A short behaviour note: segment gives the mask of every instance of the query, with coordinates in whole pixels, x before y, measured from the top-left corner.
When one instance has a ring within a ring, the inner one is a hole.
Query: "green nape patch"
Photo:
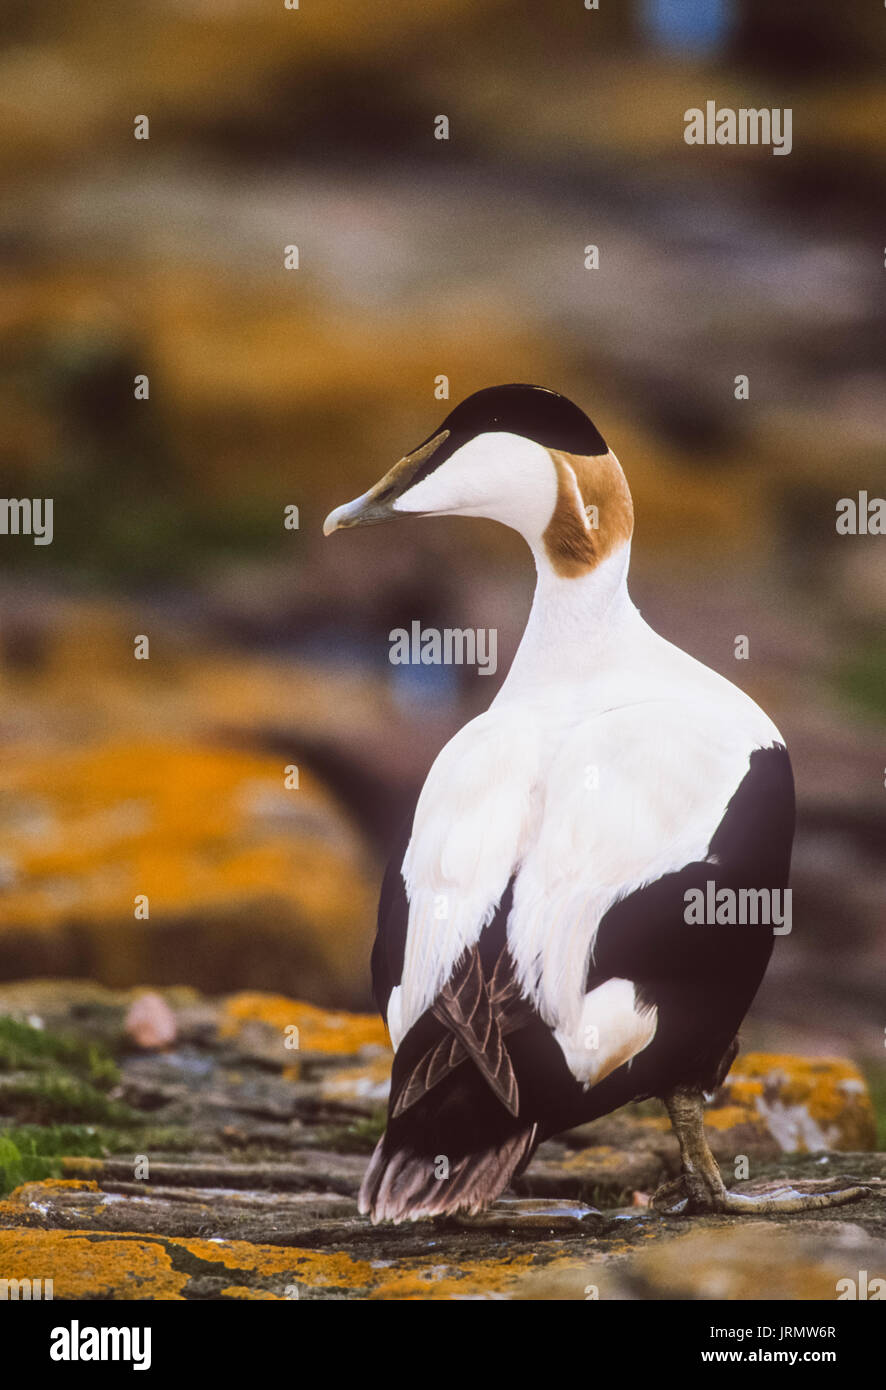
[[[114,1060],[99,1044],[51,1032],[10,1017],[0,1017],[0,1072],[40,1071],[49,1072],[57,1068],[80,1078],[96,1088],[108,1089],[119,1082],[119,1070]]]

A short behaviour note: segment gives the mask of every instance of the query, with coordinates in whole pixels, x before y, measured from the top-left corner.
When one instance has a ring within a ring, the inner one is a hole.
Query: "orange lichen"
[[[22,1205],[20,1201],[12,1202],[8,1197],[0,1201],[0,1228],[13,1226],[17,1223],[24,1219],[22,1211]]]
[[[185,1238],[168,1240],[166,1244],[184,1249],[197,1258],[232,1269],[249,1270],[259,1276],[287,1276],[294,1282],[312,1286],[361,1287],[372,1280],[372,1267],[368,1262],[354,1259],[345,1253],[261,1245],[235,1240],[218,1242]]]
[[[104,980],[113,983],[149,978],[155,923],[220,917],[217,932],[228,920],[236,930],[244,914],[266,935],[297,938],[314,971],[348,992],[362,976],[362,952],[373,914],[375,892],[361,842],[325,789],[305,771],[297,789],[286,790],[281,760],[237,750],[121,735],[69,749],[61,759],[54,747],[23,743],[9,749],[0,778],[0,801],[19,808],[16,819],[2,828],[13,879],[4,897],[3,929],[49,935],[79,923],[89,934]],[[150,910],[150,919],[135,916],[137,898],[140,911]]]
[[[830,1146],[841,1149],[872,1149],[875,1144],[875,1120],[872,1102],[861,1074],[851,1062],[837,1058],[807,1058],[784,1054],[750,1053],[739,1057],[724,1087],[724,1098],[746,1111],[746,1119],[754,1120],[763,1115],[765,1105],[776,1104],[784,1108],[803,1108],[811,1121],[825,1134]],[[716,1110],[708,1113],[708,1124],[716,1114]]]
[[[145,1236],[123,1238],[77,1232],[14,1228],[0,1231],[0,1266],[4,1278],[36,1278],[53,1280],[53,1294],[56,1299],[148,1299],[179,1300],[190,1276],[174,1269],[170,1255],[161,1242]]]
[[[266,1290],[249,1288],[245,1286],[235,1286],[228,1286],[221,1290],[221,1297],[244,1300],[273,1301],[288,1301],[282,1296]]]
[[[60,1162],[63,1171],[74,1171],[81,1175],[78,1179],[62,1179],[61,1182],[70,1182],[96,1188],[98,1183],[89,1179],[83,1179],[82,1174],[88,1172],[94,1172],[101,1177],[104,1167],[104,1159],[90,1156],[77,1156],[75,1157],[61,1157]]]
[[[641,1116],[633,1118],[633,1123],[642,1128],[654,1133],[669,1132],[671,1128],[670,1121],[667,1115],[657,1115],[653,1116]]]
[[[356,1259],[343,1252],[269,1246],[245,1241],[216,1241],[125,1233],[110,1236],[102,1232],[38,1230],[19,1226],[0,1231],[0,1269],[5,1277],[53,1278],[55,1297],[154,1298],[181,1298],[192,1273],[195,1259],[210,1268],[220,1267],[259,1279],[309,1288],[365,1289],[376,1284],[380,1273],[368,1261]],[[227,1296],[258,1298],[285,1297],[282,1286],[275,1293],[238,1283],[228,1286]],[[187,1263],[187,1271],[176,1269],[178,1263]]]
[[[289,1252],[297,1261],[295,1272],[296,1280],[313,1287],[340,1287],[347,1288],[362,1287],[373,1281],[375,1273],[370,1262],[356,1259],[344,1252],[313,1251],[301,1249]]]
[[[100,1191],[98,1183],[92,1180],[47,1178],[36,1182],[29,1182],[21,1185],[13,1190],[9,1195],[8,1200],[13,1203],[27,1204],[44,1195],[52,1196],[56,1191],[89,1191],[96,1192]]]
[[[763,1082],[758,1080],[749,1080],[739,1075],[729,1077],[726,1083],[726,1089],[731,1098],[737,1103],[753,1109],[757,1096],[763,1095]]]
[[[219,1037],[235,1037],[245,1024],[258,1022],[280,1031],[282,1057],[288,1056],[282,1049],[282,1041],[286,1029],[294,1025],[298,1030],[299,1051],[344,1054],[356,1053],[362,1046],[373,1045],[388,1048],[385,1026],[377,1015],[329,1011],[285,996],[256,992],[245,992],[231,996],[224,1001],[219,1026]]]
[[[497,1258],[486,1261],[467,1261],[456,1266],[436,1260],[432,1257],[374,1272],[377,1284],[366,1296],[371,1300],[400,1300],[404,1301],[457,1299],[507,1293],[534,1264],[535,1256],[527,1253],[507,1259]]]
[[[706,1127],[720,1131],[726,1131],[740,1125],[752,1124],[762,1131],[766,1130],[761,1117],[744,1106],[737,1104],[727,1104],[722,1106],[708,1109],[705,1113],[704,1120]]]
[[[3,775],[6,792],[40,808],[44,821],[41,836],[13,827],[9,844],[21,882],[10,894],[9,920],[28,921],[41,908],[63,916],[82,903],[92,917],[125,910],[131,916],[133,895],[141,891],[168,911],[179,911],[197,902],[230,901],[245,893],[291,899],[309,915],[318,904],[324,913],[344,912],[355,905],[354,865],[329,843],[332,817],[327,799],[313,778],[301,777],[298,792],[285,792],[279,760],[232,750],[123,740],[75,751],[60,764],[55,755],[14,757]],[[315,815],[282,830],[279,816],[297,795],[296,808]],[[59,884],[68,883],[70,894],[59,894]],[[257,838],[254,818],[262,827],[261,839]],[[114,872],[106,867],[111,855]]]
[[[598,1145],[588,1149],[580,1149],[562,1159],[562,1167],[568,1171],[581,1170],[591,1167],[595,1170],[606,1170],[611,1169],[617,1171],[624,1161],[623,1151],[609,1145]]]

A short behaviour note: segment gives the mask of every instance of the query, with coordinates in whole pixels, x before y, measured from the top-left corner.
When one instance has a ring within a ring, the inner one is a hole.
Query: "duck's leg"
[[[673,1214],[696,1214],[724,1212],[754,1214],[782,1214],[840,1205],[867,1196],[869,1189],[857,1186],[837,1191],[804,1194],[788,1186],[760,1194],[738,1194],[727,1191],[704,1132],[704,1100],[702,1091],[689,1087],[678,1087],[663,1098],[679,1144],[682,1170],[680,1177],[662,1185],[653,1196],[652,1206],[656,1211]]]

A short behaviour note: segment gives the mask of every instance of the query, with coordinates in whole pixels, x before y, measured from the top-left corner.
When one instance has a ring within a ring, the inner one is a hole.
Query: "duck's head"
[[[402,458],[368,492],[330,512],[324,524],[324,534],[407,515],[432,516],[444,514],[490,518],[514,528],[564,577],[575,577],[595,567],[607,554],[629,543],[633,524],[631,497],[621,467],[590,419],[573,402],[553,391],[537,386],[513,384],[483,389],[459,403],[423,443]]]

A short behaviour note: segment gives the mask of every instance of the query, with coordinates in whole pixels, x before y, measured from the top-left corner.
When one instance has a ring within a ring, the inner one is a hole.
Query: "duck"
[[[490,519],[518,531],[532,552],[537,580],[529,617],[510,669],[488,709],[464,725],[438,753],[384,874],[371,962],[373,991],[395,1050],[386,1123],[361,1185],[358,1209],[373,1222],[478,1216],[499,1201],[544,1141],[646,1097],[663,1101],[679,1146],[679,1174],[661,1185],[650,1204],[659,1213],[795,1211],[853,1200],[864,1192],[728,1191],[705,1135],[704,1110],[738,1054],[737,1034],[768,966],[776,932],[783,933],[795,818],[794,781],[785,741],[770,718],[745,692],[651,629],[627,590],[635,511],[625,472],[589,416],[570,399],[546,387],[514,383],[479,390],[455,406],[438,427],[363,494],[329,512],[323,534],[384,522],[441,515]],[[726,893],[748,910],[710,913]],[[779,894],[780,914],[767,910]]]

